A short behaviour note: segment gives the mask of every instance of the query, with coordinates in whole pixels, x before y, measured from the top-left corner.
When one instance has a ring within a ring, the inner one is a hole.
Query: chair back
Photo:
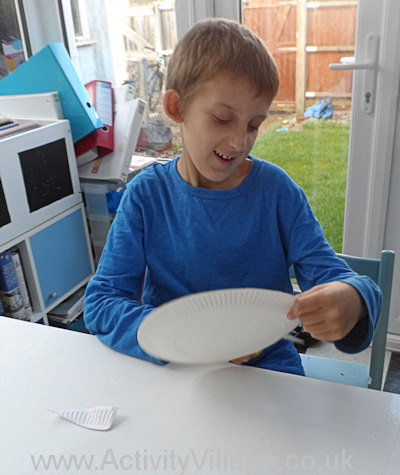
[[[337,254],[341,258],[346,261],[352,270],[361,275],[365,275],[371,278],[379,287],[382,293],[382,303],[380,315],[377,327],[371,345],[371,352],[369,378],[369,382],[368,387],[374,389],[381,389],[382,385],[386,347],[388,326],[390,310],[390,305],[395,254],[392,250],[383,250],[379,259],[368,258]]]
[[[387,333],[389,316],[395,253],[390,250],[383,250],[379,259],[352,256],[344,254],[337,254],[337,256],[345,261],[353,271],[360,275],[364,275],[370,277],[379,287],[382,293],[382,303],[380,315],[376,330],[371,345],[371,354],[369,368],[369,375],[368,388],[381,390],[382,385],[387,337]],[[291,266],[290,273],[291,277],[296,277]]]

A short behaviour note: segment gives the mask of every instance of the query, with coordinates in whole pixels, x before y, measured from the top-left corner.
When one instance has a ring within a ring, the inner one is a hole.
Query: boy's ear
[[[174,89],[170,89],[165,92],[163,99],[163,104],[165,112],[167,116],[176,122],[182,122],[183,118],[180,111],[180,94]]]

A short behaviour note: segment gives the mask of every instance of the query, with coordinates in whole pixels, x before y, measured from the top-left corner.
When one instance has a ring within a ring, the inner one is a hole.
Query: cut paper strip
[[[48,410],[76,424],[86,428],[97,430],[108,430],[111,426],[118,409],[117,407],[111,406],[97,406],[84,409],[51,409]]]

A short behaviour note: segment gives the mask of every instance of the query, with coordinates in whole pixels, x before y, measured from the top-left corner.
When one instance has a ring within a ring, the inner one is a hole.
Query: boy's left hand
[[[304,330],[311,334],[315,339],[326,341],[336,341],[342,339],[352,330],[359,320],[367,316],[367,310],[364,302],[355,288],[348,284],[341,282],[333,282],[320,285],[295,296],[295,301],[288,313],[288,319],[297,319],[302,323]],[[246,356],[232,360],[233,363],[240,364],[245,363],[258,354]]]
[[[288,319],[298,319],[302,324],[305,331],[311,334],[313,338],[325,341],[336,341],[342,339],[352,330],[359,320],[367,316],[367,310],[364,302],[355,288],[348,284],[341,282],[333,282],[325,284],[319,285],[296,296],[295,301],[288,313]]]

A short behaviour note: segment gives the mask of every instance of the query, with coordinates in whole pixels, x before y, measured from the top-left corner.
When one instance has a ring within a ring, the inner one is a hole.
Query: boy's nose
[[[231,132],[230,137],[230,145],[235,152],[239,152],[244,151],[247,145],[247,132],[248,131],[237,128],[236,128]]]

